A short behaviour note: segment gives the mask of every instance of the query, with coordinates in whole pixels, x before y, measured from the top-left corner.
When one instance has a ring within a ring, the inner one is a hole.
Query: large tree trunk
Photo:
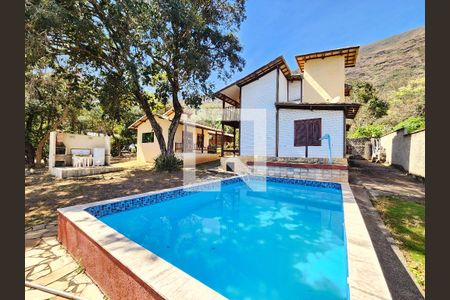
[[[180,122],[183,111],[182,107],[178,100],[178,89],[175,85],[172,89],[173,89],[173,105],[175,113],[174,118],[173,118],[169,127],[167,146],[167,154],[170,154],[169,155],[174,153],[174,140],[177,129]]]
[[[58,128],[64,121],[67,117],[69,109],[67,105],[64,109],[63,113],[58,120],[54,122],[50,128],[46,131],[44,135],[39,141],[36,147],[35,155],[36,161],[36,166],[38,167],[42,167],[42,160],[43,150],[49,138],[51,132],[57,130]]]
[[[33,146],[29,141],[25,141],[25,154],[26,158],[25,162],[28,167],[34,167],[35,151],[34,147]]]
[[[138,101],[142,109],[144,110],[145,114],[151,125],[158,142],[161,154],[163,155],[167,155],[167,150],[164,137],[162,132],[162,128],[161,127],[156,120],[150,107],[145,97],[140,90],[136,90],[134,94]]]
[[[32,143],[29,135],[31,134],[34,119],[35,115],[34,113],[30,113],[27,117],[26,119],[25,128],[25,164],[29,167],[34,167],[35,151],[35,149]]]

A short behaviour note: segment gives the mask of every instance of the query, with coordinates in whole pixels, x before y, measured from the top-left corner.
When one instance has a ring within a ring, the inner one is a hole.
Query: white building
[[[174,141],[175,155],[182,159],[188,164],[197,164],[217,160],[220,158],[217,149],[221,142],[222,132],[214,128],[193,122],[189,121],[187,114],[183,114],[179,125],[176,132]],[[137,160],[144,162],[153,162],[156,157],[161,154],[158,142],[155,136],[151,125],[146,116],[144,116],[139,119],[129,126],[129,128],[137,130],[137,141],[136,145],[137,151]],[[171,109],[162,114],[155,114],[156,120],[161,127],[163,135],[167,142],[168,137],[169,127],[175,111]],[[224,133],[224,142],[228,145],[232,145],[234,139],[232,134]]]
[[[359,108],[359,104],[345,102],[345,97],[350,91],[345,85],[345,68],[354,66],[359,49],[359,47],[349,47],[295,56],[300,72],[293,73],[282,56],[279,57],[244,77],[216,92],[215,96],[223,102],[224,113],[221,126],[231,126],[237,129],[240,134],[238,149],[241,158],[259,156],[271,158],[290,158],[294,157],[323,158],[328,158],[328,141],[320,139],[327,133],[330,137],[332,158],[341,158],[345,157],[346,119],[353,119]]]
[[[264,159],[293,158],[316,158],[325,159],[329,157],[329,149],[328,140],[321,138],[328,134],[331,147],[331,155],[334,160],[344,158],[346,150],[346,119],[354,119],[360,104],[345,102],[345,97],[349,92],[349,88],[345,84],[345,68],[355,66],[359,47],[348,47],[301,55],[296,56],[299,72],[293,73],[282,56],[277,58],[244,77],[223,88],[214,94],[215,98],[222,101],[222,131],[188,121],[188,117],[184,115],[175,136],[175,148],[179,154],[183,153],[184,159],[188,158],[186,152],[195,153],[196,163],[219,159],[216,149],[220,149],[221,156],[230,157],[235,161],[239,160],[244,163],[254,160],[255,157]],[[137,151],[137,159],[143,161],[152,161],[160,153],[158,144],[152,133],[150,122],[144,116],[129,127],[138,130]],[[163,129],[163,135],[167,138],[172,111],[169,111],[162,115],[157,115],[157,120]],[[233,135],[226,134],[222,144],[220,137],[224,131],[226,125],[233,128]],[[187,144],[193,145],[186,151]],[[235,138],[239,133],[239,141]],[[223,159],[222,166],[226,165]]]

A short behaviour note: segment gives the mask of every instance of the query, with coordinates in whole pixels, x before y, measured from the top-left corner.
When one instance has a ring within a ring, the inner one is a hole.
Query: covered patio
[[[50,174],[60,179],[70,177],[75,177],[100,174],[122,170],[124,168],[109,165],[111,156],[110,151],[110,138],[106,135],[97,134],[87,135],[55,131],[50,133],[49,144],[49,170]]]

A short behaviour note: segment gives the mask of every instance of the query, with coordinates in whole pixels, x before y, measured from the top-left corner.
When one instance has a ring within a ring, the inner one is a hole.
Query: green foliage
[[[71,0],[61,1],[47,0],[58,14],[60,22],[46,22],[48,37],[52,51],[65,60],[67,65],[80,66],[84,75],[91,78],[104,108],[115,118],[121,113],[121,106],[131,101],[140,105],[151,122],[162,153],[173,147],[173,138],[177,126],[171,126],[167,146],[160,127],[154,119],[152,111],[159,102],[166,104],[171,98],[176,114],[171,123],[178,124],[182,109],[178,99],[180,94],[189,106],[198,107],[206,95],[212,93],[212,83],[208,80],[213,72],[221,78],[229,78],[234,71],[243,69],[244,62],[239,53],[243,50],[236,33],[245,17],[245,1],[239,0],[223,1],[219,0],[205,1],[151,0],[146,1],[132,0],[114,1],[92,0],[81,1]],[[147,95],[146,90],[152,90],[154,97]],[[41,19],[47,19],[48,12]]]
[[[390,93],[388,97],[390,103],[391,103],[388,115],[383,121],[387,124],[394,126],[398,123],[410,117],[425,117],[425,77],[420,78],[417,78],[410,81],[405,85]]]
[[[425,70],[424,66],[425,60],[425,28],[419,28],[386,39],[364,47],[364,51],[360,52],[360,59],[355,68],[347,69],[347,76],[353,88],[349,100],[362,103],[358,113],[352,124],[351,130],[354,131],[369,124],[383,124],[388,132],[399,123],[411,117],[425,117]],[[384,99],[386,103],[377,103],[377,101],[369,101],[374,98]],[[353,81],[350,79],[359,79]]]
[[[377,137],[386,132],[392,130],[397,130],[401,128],[406,128],[410,132],[420,129],[425,128],[425,80],[423,77],[414,79],[409,82],[405,85],[390,93],[387,97],[388,101],[383,101],[378,98],[375,90],[370,83],[362,81],[354,81],[351,97],[352,101],[356,101],[362,104],[352,127],[352,131],[349,136],[356,137]]]
[[[357,129],[350,134],[349,135],[350,138],[378,138],[382,136],[385,131],[385,129],[383,125],[380,124],[376,125],[370,124],[365,126],[357,128]]]
[[[378,119],[386,115],[388,110],[389,106],[388,102],[379,98],[375,97],[376,98],[370,99],[367,103],[367,107],[372,116],[376,119]]]
[[[122,107],[120,114],[114,117],[109,111],[104,109],[100,103],[95,103],[88,109],[84,109],[78,112],[73,118],[70,125],[67,130],[84,134],[88,132],[96,132],[106,134],[111,137],[111,154],[115,156],[119,155],[123,149],[128,150],[129,145],[136,143],[137,134],[136,130],[127,128],[135,121],[143,115],[142,110],[137,106]]]
[[[198,110],[194,111],[196,112],[190,116],[190,120],[194,122],[203,124],[217,129],[221,129],[221,125],[222,111],[221,112],[222,107],[222,103],[212,102],[207,103],[203,103]]]
[[[183,160],[177,158],[174,154],[168,155],[163,155],[161,154],[155,159],[154,170],[159,171],[175,171],[181,169],[183,165]]]
[[[414,275],[420,286],[425,289],[425,205],[396,197],[381,197],[374,202],[376,208],[380,213],[391,234],[399,242],[399,246],[406,258],[408,268]]]
[[[92,91],[85,83],[84,78],[78,78],[75,74],[71,74],[69,70],[65,73],[58,72],[41,69],[37,66],[30,66],[31,70],[25,73],[26,80],[25,85],[25,149],[26,163],[29,165],[34,165],[35,155],[39,156],[36,163],[40,164],[40,159],[47,142],[50,131],[62,129],[70,116],[76,114],[84,107],[88,105]]]
[[[403,128],[407,130],[408,134],[418,130],[426,128],[425,127],[425,118],[423,117],[414,117],[414,116],[400,122],[395,126],[393,128],[394,131],[398,130]]]
[[[361,103],[371,119],[374,120],[382,117],[387,114],[389,106],[388,102],[383,99],[379,98],[377,90],[373,87],[371,83],[364,81],[360,80],[356,80],[351,83],[352,89],[350,100],[353,102]]]
[[[51,48],[49,36],[49,29],[62,21],[52,1],[42,1],[26,0],[25,5],[25,128],[25,150],[26,164],[34,166],[35,156],[39,166],[41,157],[45,157],[49,132],[67,127],[68,120],[84,108],[88,107],[95,92],[88,77],[82,76],[78,67],[67,65],[67,58],[59,57]]]
[[[354,102],[365,104],[367,104],[371,99],[376,98],[377,94],[376,90],[371,83],[361,80],[355,80],[351,82],[352,90],[351,89],[350,99]]]

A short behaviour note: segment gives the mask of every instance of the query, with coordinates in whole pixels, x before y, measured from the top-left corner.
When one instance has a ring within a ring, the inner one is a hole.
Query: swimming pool
[[[335,183],[265,177],[247,176],[228,179],[213,183],[126,198],[78,207],[76,211],[88,212],[91,217],[70,218],[91,232],[90,240],[94,240],[117,260],[131,262],[125,269],[148,279],[137,278],[150,286],[151,291],[164,289],[172,283],[158,284],[156,268],[147,268],[145,261],[151,265],[157,262],[164,265],[164,271],[178,276],[164,282],[176,281],[174,285],[183,286],[182,298],[190,298],[186,295],[190,289],[203,289],[204,284],[215,292],[210,295],[232,299],[349,299],[354,294],[348,284],[349,266],[342,185]],[[76,252],[80,246],[70,247],[70,234],[63,232],[60,239]],[[104,273],[98,272],[102,258],[92,262],[99,277]],[[65,215],[75,210],[60,211]],[[166,294],[162,297],[175,299],[181,297],[170,297]],[[155,254],[151,260],[147,253]],[[92,250],[85,250],[92,256]],[[179,277],[183,272],[189,275]],[[89,257],[84,260],[89,265]],[[196,280],[186,280],[189,276]],[[73,230],[66,226],[65,231]],[[145,258],[138,258],[145,254]]]

